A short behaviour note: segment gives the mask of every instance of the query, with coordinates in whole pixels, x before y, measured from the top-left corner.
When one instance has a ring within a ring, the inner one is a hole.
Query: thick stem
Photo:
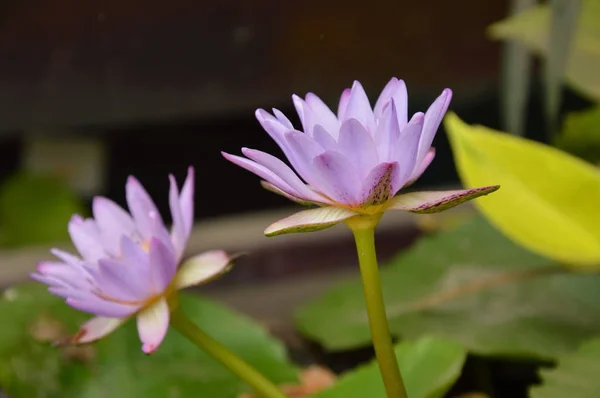
[[[171,314],[171,326],[179,332],[194,344],[205,351],[228,368],[233,373],[248,384],[263,398],[289,398],[279,390],[280,389],[260,373],[233,353],[223,345],[205,333],[192,322],[187,317],[179,307],[173,310]]]
[[[381,286],[375,247],[374,233],[375,227],[380,219],[380,215],[374,216],[361,215],[350,219],[345,222],[353,232],[357,249],[371,333],[373,345],[388,398],[407,398],[407,394],[397,361],[389,328]]]

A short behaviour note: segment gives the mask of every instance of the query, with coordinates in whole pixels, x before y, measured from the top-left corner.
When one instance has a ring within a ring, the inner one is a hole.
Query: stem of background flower
[[[346,221],[354,235],[359,261],[373,345],[388,398],[408,398],[395,354],[391,336],[382,292],[375,247],[374,230],[382,215],[360,215]]]
[[[179,332],[198,347],[204,350],[214,358],[224,365],[237,376],[248,384],[263,398],[289,398],[281,392],[277,386],[270,381],[264,376],[220,343],[205,333],[192,322],[190,320],[178,306],[171,312],[171,326]]]

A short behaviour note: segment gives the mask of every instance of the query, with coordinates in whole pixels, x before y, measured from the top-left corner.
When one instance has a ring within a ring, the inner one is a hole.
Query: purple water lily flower
[[[88,343],[106,336],[131,317],[136,316],[139,335],[143,344],[142,350],[148,354],[154,351],[163,340],[169,326],[170,310],[167,300],[170,294],[187,287],[211,279],[227,270],[232,259],[224,252],[218,250],[206,252],[191,258],[179,266],[193,225],[194,170],[190,167],[183,187],[180,193],[174,178],[170,176],[169,202],[173,224],[169,233],[151,197],[134,177],[129,177],[126,186],[126,198],[131,215],[110,199],[96,196],[93,201],[93,218],[85,219],[77,215],[73,216],[68,227],[74,245],[80,257],[57,249],[51,251],[60,261],[41,262],[31,277],[50,286],[50,292],[66,299],[67,304],[79,310],[97,315],[83,325],[71,342],[76,343]]]
[[[224,153],[225,158],[263,178],[263,186],[298,203],[319,205],[317,209],[305,210],[272,225],[264,232],[270,236],[284,233],[310,231],[327,228],[358,214],[377,214],[394,209],[420,213],[438,212],[497,190],[499,186],[490,186],[473,189],[441,192],[418,192],[395,196],[399,191],[419,178],[433,160],[435,152],[431,145],[437,130],[448,108],[452,95],[451,89],[445,89],[425,113],[417,112],[408,120],[408,97],[405,82],[394,78],[385,86],[373,109],[361,84],[356,80],[351,89],[345,89],[340,99],[337,114],[333,113],[314,93],[308,93],[304,100],[294,94],[293,101],[305,132],[296,130],[288,118],[275,108],[272,115],[260,108],[255,113],[261,125],[280,147],[293,169],[275,156],[253,149],[241,148],[246,158]]]

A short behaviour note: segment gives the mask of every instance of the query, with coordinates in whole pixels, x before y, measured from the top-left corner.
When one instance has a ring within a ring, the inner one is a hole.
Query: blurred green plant
[[[61,299],[48,293],[42,285],[32,284],[8,289],[0,299],[0,316],[4,325],[0,329],[0,388],[13,398],[92,398],[109,397],[132,398],[195,397],[235,398],[248,388],[227,369],[203,352],[194,348],[185,338],[172,331],[156,353],[147,357],[140,352],[140,342],[136,335],[135,322],[131,322],[105,339],[93,345],[54,347],[51,342],[70,336],[86,316],[65,305]],[[207,332],[276,382],[296,381],[297,371],[287,358],[284,346],[254,322],[215,303],[188,294],[182,296],[181,304],[189,316]]]
[[[403,376],[406,380],[408,396],[412,398],[442,398],[460,376],[466,357],[466,350],[458,344],[440,339],[424,337],[414,342],[403,342],[394,347]],[[370,363],[347,374],[342,376],[332,388],[311,397],[315,398],[385,397],[386,395],[376,361]]]
[[[582,344],[575,352],[567,354],[558,358],[558,364],[556,368],[540,370],[540,375],[544,385],[531,387],[529,397],[534,398],[595,398],[600,396],[600,379],[598,376],[600,373],[600,336]]]
[[[7,180],[0,188],[0,221],[1,237],[0,242],[3,246],[12,248],[35,244],[54,243],[68,240],[67,224],[73,213],[86,214],[83,204],[76,194],[61,180],[53,177],[34,174],[27,172],[18,172]]]
[[[539,256],[512,242],[480,216],[475,217],[455,229],[443,231],[422,239],[407,251],[399,255],[382,268],[382,283],[392,332],[399,338],[416,339],[426,336],[433,336],[456,342],[475,354],[490,356],[535,358],[550,360],[573,350],[582,342],[600,333],[600,277],[577,273]],[[296,326],[306,336],[335,352],[369,345],[369,329],[361,292],[361,284],[358,277],[338,284],[321,296],[302,306],[295,313]]]
[[[562,133],[555,137],[554,145],[563,150],[590,162],[596,165],[600,165],[600,106],[595,107],[584,111],[569,113],[564,122]]]
[[[597,208],[600,197],[600,172],[591,164],[558,149],[533,141],[499,132],[482,126],[472,126],[465,123],[454,114],[449,114],[445,121],[457,168],[464,185],[468,187],[480,186],[481,181],[498,183],[503,187],[496,194],[479,200],[475,204],[491,222],[510,238],[528,249],[569,266],[600,267],[600,213]]]

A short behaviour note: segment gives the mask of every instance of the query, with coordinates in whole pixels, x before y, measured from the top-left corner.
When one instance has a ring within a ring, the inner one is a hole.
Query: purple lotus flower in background
[[[358,214],[378,214],[390,209],[404,210],[419,213],[428,213],[441,211],[496,190],[498,185],[466,190],[438,192],[418,192],[395,196],[399,191],[419,178],[433,160],[435,152],[431,145],[437,130],[448,108],[452,95],[451,89],[445,89],[425,113],[417,112],[408,120],[408,97],[404,81],[394,78],[385,86],[373,109],[361,84],[355,81],[351,89],[346,89],[340,98],[337,115],[329,109],[319,97],[309,92],[304,100],[294,95],[293,101],[305,132],[296,130],[288,118],[275,108],[272,115],[260,108],[256,112],[257,120],[279,146],[294,170],[274,156],[254,149],[241,148],[246,158],[223,153],[225,158],[263,178],[263,186],[298,203],[319,205],[318,209],[306,210],[273,224],[264,232],[268,235],[316,230],[327,228]]]
[[[169,204],[173,221],[172,230],[168,231],[154,203],[142,186],[134,177],[129,177],[126,186],[126,198],[131,215],[110,199],[96,196],[93,201],[93,218],[85,219],[77,215],[73,216],[68,227],[74,245],[81,256],[76,256],[55,248],[51,251],[60,261],[41,262],[31,277],[50,286],[50,292],[66,299],[67,304],[79,310],[97,315],[83,325],[71,342],[78,343],[92,342],[110,333],[132,316],[136,316],[139,335],[143,344],[142,349],[145,353],[151,353],[161,344],[169,325],[170,309],[167,300],[172,293],[189,286],[197,284],[212,278],[228,269],[231,259],[224,251],[210,251],[191,258],[179,267],[193,224],[194,171],[190,167],[187,178],[180,193],[174,178],[170,176]]]

